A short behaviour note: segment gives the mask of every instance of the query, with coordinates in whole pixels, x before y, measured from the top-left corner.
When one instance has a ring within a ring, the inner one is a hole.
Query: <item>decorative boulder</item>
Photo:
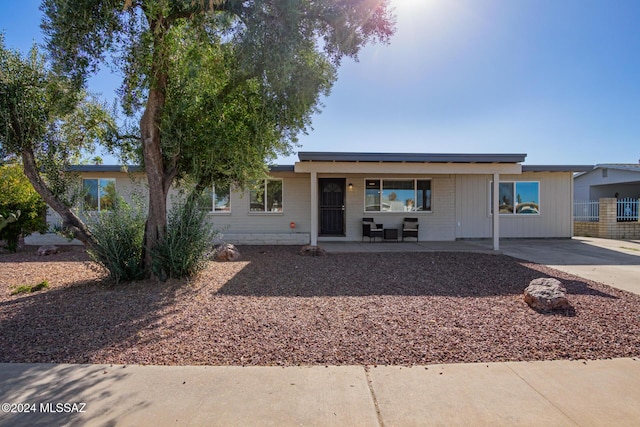
[[[301,247],[300,253],[301,255],[306,256],[325,256],[326,254],[325,250],[318,246],[308,245]]]
[[[215,247],[215,260],[220,261],[237,261],[240,257],[240,253],[234,245],[230,244],[222,244]]]
[[[566,290],[559,280],[551,278],[539,278],[531,281],[529,285],[524,292],[524,300],[530,307],[536,310],[545,312],[555,310],[564,310],[572,308],[566,296]]]
[[[49,255],[56,254],[59,252],[59,248],[57,246],[51,245],[46,245],[38,248],[37,252],[37,256],[45,256]]]

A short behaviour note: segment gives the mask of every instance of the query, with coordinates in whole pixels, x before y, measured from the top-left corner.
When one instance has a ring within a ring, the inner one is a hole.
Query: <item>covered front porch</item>
[[[473,209],[473,214],[488,222],[490,234],[481,237],[491,236],[491,249],[498,250],[500,234],[499,226],[500,216],[489,213],[499,211],[499,196],[498,185],[501,175],[521,175],[525,154],[412,154],[384,153],[315,153],[301,152],[294,168],[296,173],[308,173],[310,186],[310,243],[315,246],[336,242],[357,244],[362,238],[362,218],[367,217],[389,230],[401,228],[404,218],[413,217],[419,224],[418,242],[415,249],[425,248],[419,244],[425,241],[429,244],[441,241],[455,242],[458,237],[459,224],[457,210]],[[492,195],[489,206],[478,210],[476,200],[458,200],[457,181],[458,176],[471,176],[482,185],[491,183]],[[408,251],[407,241],[399,247]]]

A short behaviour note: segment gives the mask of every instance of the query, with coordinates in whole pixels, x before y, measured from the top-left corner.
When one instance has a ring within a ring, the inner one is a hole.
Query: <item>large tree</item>
[[[145,233],[145,269],[150,267],[150,251],[164,236],[167,214],[167,192],[178,177],[189,175],[202,186],[222,180],[243,184],[265,172],[265,162],[290,149],[298,134],[307,130],[312,114],[318,110],[320,97],[328,93],[336,77],[336,71],[343,56],[356,57],[361,46],[372,41],[387,42],[394,30],[387,0],[44,0],[42,6],[44,13],[43,28],[47,36],[47,45],[56,70],[67,76],[78,86],[84,86],[89,75],[107,62],[124,76],[119,95],[126,113],[139,117],[140,145],[149,188],[149,211]]]
[[[78,90],[66,79],[51,72],[44,58],[35,47],[25,57],[20,53],[5,48],[3,35],[0,33],[0,151],[3,157],[20,159],[26,175],[33,187],[46,203],[62,216],[65,227],[91,248],[94,243],[90,231],[73,210],[74,200],[68,188],[75,178],[69,171],[71,163],[80,159],[84,152],[92,150],[98,141],[118,141],[115,122],[100,103]]]

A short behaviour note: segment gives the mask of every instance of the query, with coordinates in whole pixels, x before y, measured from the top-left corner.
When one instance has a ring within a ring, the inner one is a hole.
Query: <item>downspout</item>
[[[310,202],[311,210],[310,241],[311,246],[317,246],[318,230],[318,187],[317,172],[313,171],[310,175],[310,188],[311,204]]]
[[[499,208],[499,173],[493,173],[493,191],[492,204],[493,220],[492,225],[493,247],[494,252],[499,250],[499,219],[500,215]]]

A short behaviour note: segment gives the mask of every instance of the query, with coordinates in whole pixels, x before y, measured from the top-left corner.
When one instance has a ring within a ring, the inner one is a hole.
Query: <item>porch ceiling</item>
[[[295,163],[295,172],[304,173],[309,173],[313,172],[322,173],[336,173],[347,174],[351,173],[364,174],[491,174],[495,173],[504,174],[521,174],[522,170],[522,165],[515,163],[434,163],[424,162],[420,163],[414,162],[407,163],[399,162],[354,162],[338,161],[334,162],[320,161],[305,161]]]
[[[299,152],[300,161],[295,164],[295,172],[339,173],[392,174],[491,174],[495,173],[506,174],[518,174],[522,173],[522,163],[527,154],[454,154],[420,153],[367,153],[345,152]]]
[[[298,152],[299,159],[303,162],[309,161],[318,162],[372,162],[433,163],[519,163],[523,162],[527,154],[456,154],[434,153],[389,153],[345,152]]]

